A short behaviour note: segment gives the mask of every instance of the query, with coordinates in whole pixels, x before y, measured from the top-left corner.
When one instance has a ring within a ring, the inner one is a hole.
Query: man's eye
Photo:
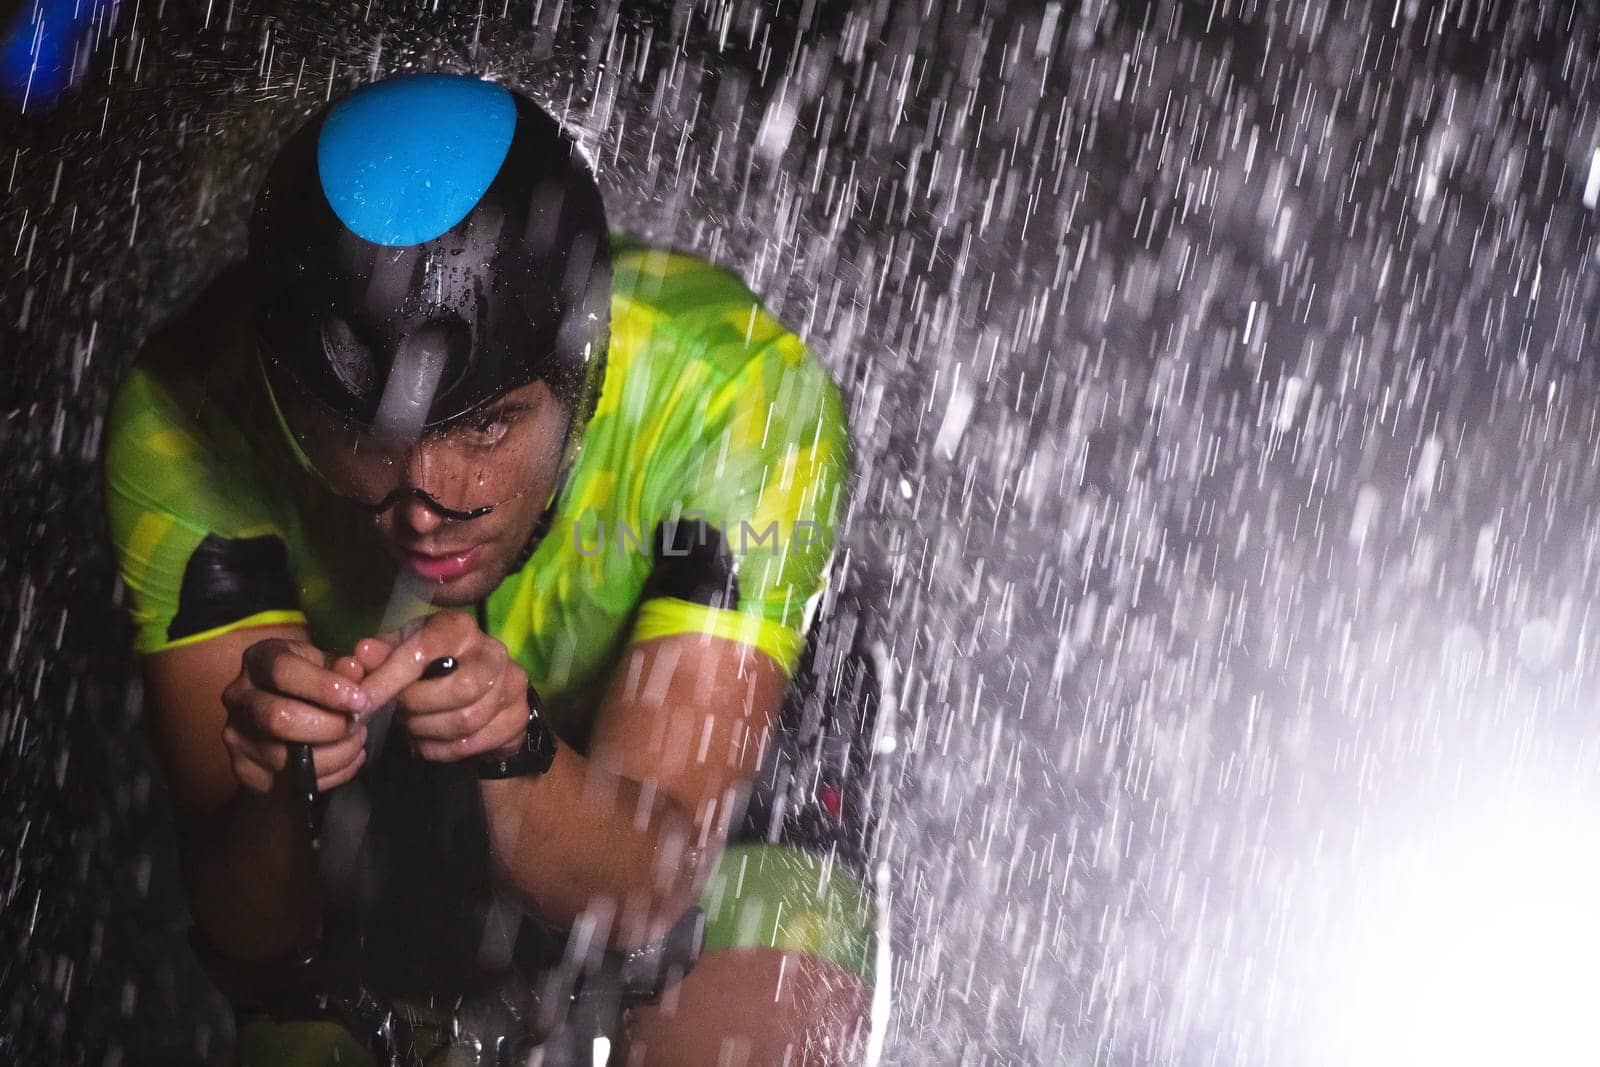
[[[495,443],[505,436],[510,426],[509,421],[502,417],[491,417],[469,423],[468,428],[469,434],[480,443]]]

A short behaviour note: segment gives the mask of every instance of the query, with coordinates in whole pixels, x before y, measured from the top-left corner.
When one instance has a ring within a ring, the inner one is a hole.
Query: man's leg
[[[860,1063],[867,1036],[872,992],[866,981],[832,961],[805,953],[769,948],[740,948],[705,952],[689,975],[665,994],[660,1003],[635,1009],[630,1016],[624,1062],[630,1067],[752,1067]]]
[[[239,1020],[234,1061],[237,1067],[372,1067],[374,1059],[360,1042],[339,1025],[330,1021],[296,1020],[277,1020],[264,1016],[252,1016]]]
[[[704,949],[693,970],[655,1003],[631,1011],[621,1061],[631,1067],[685,1065],[826,1065],[860,1063],[869,1031],[874,961],[874,903],[860,879],[834,856],[783,843],[737,843],[725,850],[701,900],[706,925]]]
[[[623,1055],[613,1060],[634,1067],[845,1064],[861,1062],[868,1041],[876,966],[876,909],[866,872],[874,835],[877,800],[872,780],[871,738],[879,697],[877,672],[853,625],[834,630],[831,648],[813,631],[782,714],[779,735],[756,781],[743,824],[721,857],[700,901],[706,923],[704,949],[694,969],[656,1003],[630,1011]]]

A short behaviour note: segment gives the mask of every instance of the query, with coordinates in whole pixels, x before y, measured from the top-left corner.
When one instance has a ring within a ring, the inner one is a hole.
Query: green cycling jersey
[[[603,387],[580,454],[551,509],[549,530],[524,564],[497,586],[486,604],[489,626],[555,709],[563,734],[580,737],[605,668],[627,642],[698,631],[751,644],[792,671],[826,570],[848,462],[845,422],[837,388],[799,339],[767,312],[738,277],[697,257],[649,247],[617,235],[611,338]],[[152,653],[253,624],[304,621],[317,644],[342,651],[376,629],[391,578],[331,515],[337,514],[287,459],[288,448],[267,414],[246,346],[223,329],[215,351],[202,354],[159,346],[129,374],[110,411],[105,479],[108,513],[142,653]],[[737,603],[701,603],[653,590],[646,583],[660,557],[659,527],[676,521],[700,539],[718,536],[736,574]],[[196,551],[207,538],[253,545],[245,559],[287,562],[287,577],[244,574],[234,596],[192,606],[183,602]]]

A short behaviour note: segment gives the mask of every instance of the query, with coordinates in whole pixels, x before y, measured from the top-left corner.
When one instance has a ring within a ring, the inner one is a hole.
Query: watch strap
[[[514,753],[505,758],[490,756],[480,757],[477,766],[477,777],[483,780],[494,780],[526,776],[538,776],[544,774],[552,764],[558,747],[555,735],[542,714],[542,703],[534,687],[530,683],[527,695],[529,714],[523,745]]]

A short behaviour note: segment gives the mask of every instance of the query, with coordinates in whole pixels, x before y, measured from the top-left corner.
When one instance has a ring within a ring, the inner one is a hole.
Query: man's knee
[[[828,1065],[860,1062],[870,1029],[875,953],[875,907],[870,893],[846,865],[806,849],[778,844],[733,844],[723,852],[700,900],[705,923],[700,959],[685,978],[666,989],[658,1002],[633,1009],[627,1023],[622,1064],[670,1067],[681,1064]]]
[[[675,1067],[680,1064],[753,1065],[827,1065],[859,1063],[870,1031],[871,986],[867,981],[833,961],[801,952],[770,948],[737,948],[706,952],[689,976],[666,992],[659,1003],[643,1006],[630,1013],[620,1061],[632,1067]]]

